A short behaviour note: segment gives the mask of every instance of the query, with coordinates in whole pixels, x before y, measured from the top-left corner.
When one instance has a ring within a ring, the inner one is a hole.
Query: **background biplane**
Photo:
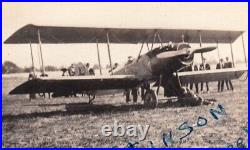
[[[110,43],[129,44],[136,44],[141,43],[141,48],[137,57],[129,64],[111,71],[111,75],[102,75],[102,71],[100,66],[100,76],[67,76],[55,78],[56,77],[44,76],[45,72],[42,60],[42,76],[37,77],[22,84],[10,92],[10,94],[24,94],[47,93],[69,93],[86,92],[92,93],[97,90],[121,89],[126,90],[141,86],[146,83],[156,82],[157,88],[157,93],[148,87],[144,96],[144,103],[148,105],[157,105],[157,94],[161,85],[165,89],[164,96],[176,96],[181,99],[191,98],[196,100],[196,102],[201,103],[200,97],[194,94],[188,89],[181,86],[180,79],[182,83],[199,82],[216,81],[224,79],[238,79],[243,73],[247,71],[247,68],[235,68],[219,70],[211,70],[192,72],[177,72],[183,68],[192,65],[195,53],[204,53],[216,49],[216,47],[202,47],[202,43],[227,43],[232,44],[244,31],[199,30],[181,29],[140,29],[118,28],[105,28],[83,27],[67,27],[45,26],[38,26],[30,24],[21,28],[8,38],[4,43],[9,44],[39,44],[42,58],[42,43],[49,44],[80,43],[96,43],[97,47],[99,66],[100,62],[98,43],[107,43],[110,65],[112,69],[112,62],[110,48]],[[140,54],[144,45],[148,46],[149,51],[144,54]],[[200,43],[200,48],[191,48],[190,43]],[[154,43],[161,43],[161,47],[153,48]],[[173,44],[164,45],[165,41],[173,41]],[[234,60],[232,54],[232,61],[234,66]],[[244,42],[242,37],[243,46],[244,48]],[[149,47],[148,43],[152,44]]]

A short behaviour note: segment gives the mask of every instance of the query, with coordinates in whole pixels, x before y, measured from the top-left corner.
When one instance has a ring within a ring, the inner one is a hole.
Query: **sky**
[[[20,28],[28,24],[59,26],[94,27],[140,28],[165,28],[188,29],[205,29],[228,30],[242,30],[246,31],[243,36],[245,42],[246,52],[248,55],[248,34],[247,30],[248,24],[248,10],[247,3],[60,3],[3,3],[2,8],[2,43],[13,33]],[[58,67],[67,66],[73,63],[80,62],[88,62],[91,64],[98,64],[96,44],[81,44],[42,44],[44,65],[53,65]],[[11,61],[22,67],[31,66],[30,48],[28,44],[8,45],[3,43],[2,52],[2,63],[7,60]],[[125,63],[128,56],[137,57],[141,44],[110,44],[112,61],[121,64]],[[244,61],[243,51],[241,37],[233,45],[235,60],[240,60]],[[107,49],[107,45],[99,45],[100,49],[101,61],[102,67],[109,63]],[[230,48],[229,44],[219,44],[220,57],[224,58],[227,56],[231,57]],[[38,67],[41,63],[38,58],[38,46],[33,44],[32,46],[34,54],[35,66]],[[217,50],[203,55],[209,60],[219,60]],[[195,60],[196,64],[200,62],[200,57],[196,55]],[[197,47],[200,45],[194,44],[193,47]],[[148,52],[144,48],[143,53]]]

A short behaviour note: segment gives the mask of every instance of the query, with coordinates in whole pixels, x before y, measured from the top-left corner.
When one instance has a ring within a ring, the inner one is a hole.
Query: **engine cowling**
[[[181,65],[188,66],[192,64],[193,62],[194,57],[194,53],[193,53],[188,54],[187,52],[187,55],[180,56],[180,58],[178,58],[178,60]],[[177,51],[185,49],[189,50],[188,49],[192,47],[187,43],[179,43],[177,47]]]

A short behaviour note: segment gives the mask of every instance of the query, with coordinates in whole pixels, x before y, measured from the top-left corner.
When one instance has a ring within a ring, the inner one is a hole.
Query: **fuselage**
[[[171,74],[186,66],[191,65],[193,62],[193,54],[185,56],[179,56],[168,58],[161,59],[157,58],[157,54],[158,55],[165,52],[172,51],[176,51],[180,50],[184,48],[190,48],[189,44],[184,43],[181,43],[177,44],[167,46],[159,47],[158,47],[142,55],[138,58],[134,59],[131,63],[125,65],[124,67],[118,68],[114,70],[114,74],[118,75],[119,74],[130,74],[146,80],[151,80],[156,78],[161,74]]]

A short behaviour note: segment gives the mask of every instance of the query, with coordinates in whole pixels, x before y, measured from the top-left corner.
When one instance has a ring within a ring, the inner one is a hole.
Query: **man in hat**
[[[207,59],[203,58],[202,63],[200,66],[200,70],[210,70],[210,66],[207,62],[206,64],[206,60]],[[209,83],[208,82],[204,83],[206,84],[207,92],[209,92]],[[201,82],[201,92],[203,92],[203,82]]]
[[[222,92],[224,88],[224,80],[220,80],[222,81],[218,81],[218,92]],[[223,69],[224,67],[224,63],[222,57],[217,65],[216,64],[216,69]]]
[[[118,63],[115,63],[113,67],[113,69],[112,67],[109,71],[109,73],[116,69],[118,67]]]
[[[68,69],[68,73],[70,76],[74,76],[75,75],[75,71],[76,67],[75,69],[75,64],[71,64],[71,65]]]
[[[36,78],[35,74],[33,73],[35,72],[30,71],[29,74],[28,80],[32,80]],[[31,99],[35,99],[36,97],[35,93],[30,93],[29,96],[30,101]]]
[[[228,91],[229,89],[229,87],[230,85],[230,89],[233,91],[234,90],[231,80],[225,80],[226,86]],[[224,65],[224,68],[232,68],[232,62],[230,62],[228,57],[226,57],[226,61]],[[229,85],[228,87],[228,83]]]
[[[127,65],[133,62],[133,60],[132,56],[128,56],[128,60],[126,64]]]
[[[195,89],[196,93],[199,93],[199,90],[198,83],[194,83],[195,87]],[[197,65],[195,64],[193,67],[193,71],[199,71],[199,69]],[[190,88],[192,91],[193,87],[193,83],[190,84]]]
[[[90,75],[89,70],[90,64],[88,63],[86,63],[85,68],[85,72],[84,70],[85,74],[86,75]]]

